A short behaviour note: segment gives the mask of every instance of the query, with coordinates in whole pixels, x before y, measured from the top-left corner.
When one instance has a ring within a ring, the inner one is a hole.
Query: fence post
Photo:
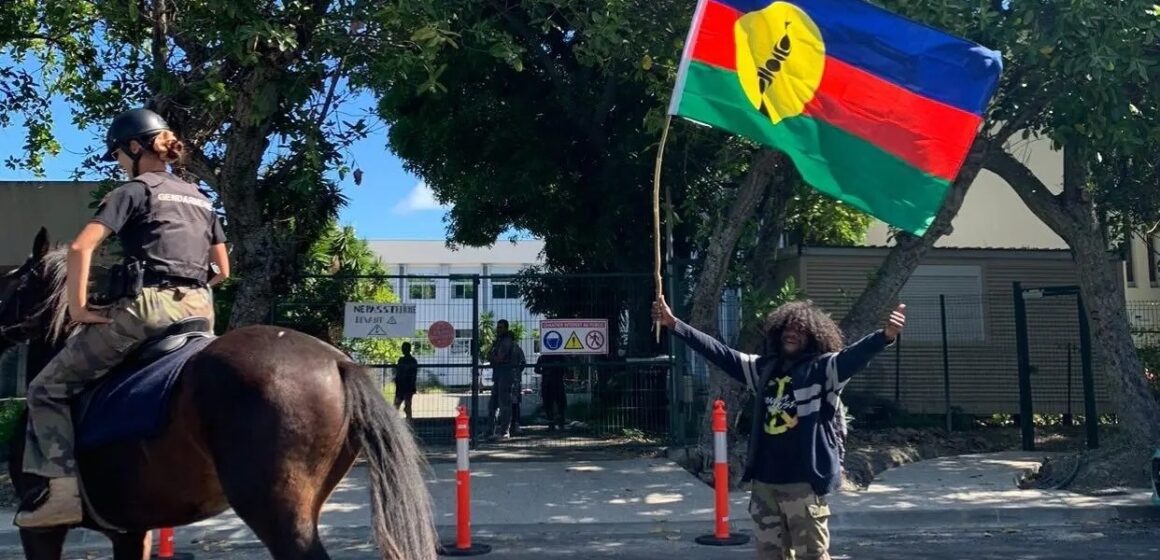
[[[477,447],[477,428],[476,421],[479,417],[480,369],[479,365],[480,359],[480,290],[481,284],[479,275],[475,273],[472,277],[473,292],[472,303],[472,331],[471,354],[472,389],[471,400],[470,428],[469,433],[471,450]]]
[[[1084,392],[1085,423],[1087,434],[1087,448],[1092,449],[1099,448],[1098,421],[1095,399],[1094,379],[1092,368],[1092,354],[1090,330],[1086,313],[1086,309],[1082,295],[1077,295],[1077,304],[1079,325],[1082,380]]]
[[[472,556],[485,554],[491,551],[490,545],[472,542],[470,524],[471,511],[470,488],[470,472],[468,450],[468,441],[470,436],[469,420],[465,406],[460,405],[456,419],[457,465],[456,479],[457,491],[457,523],[456,540],[451,546],[442,545],[438,551],[440,555],[449,556]]]
[[[729,472],[726,435],[727,427],[727,420],[723,400],[715,400],[712,416],[712,429],[714,433],[715,462],[714,469],[715,499],[715,527],[714,534],[699,536],[695,540],[698,544],[714,546],[734,546],[746,544],[750,539],[747,535],[729,532]]]
[[[1029,344],[1027,331],[1024,293],[1020,282],[1013,282],[1013,288],[1014,310],[1016,330],[1016,339],[1018,362],[1019,409],[1020,416],[1022,447],[1024,451],[1035,451],[1033,415],[1030,373]]]
[[[949,357],[945,295],[940,293],[939,298],[942,341],[943,375],[946,424],[946,431],[951,432],[953,428],[950,393],[950,380]]]

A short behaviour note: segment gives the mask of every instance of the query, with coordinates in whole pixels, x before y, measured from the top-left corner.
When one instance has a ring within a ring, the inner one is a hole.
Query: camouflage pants
[[[815,494],[809,484],[768,484],[753,481],[749,511],[756,524],[757,555],[760,560],[829,560],[829,541],[828,518],[831,512],[824,498]]]
[[[146,288],[135,300],[125,300],[99,313],[111,319],[111,324],[87,325],[77,328],[66,341],[63,348],[29,384],[27,397],[29,420],[24,458],[24,472],[49,478],[70,477],[76,476],[71,400],[121,361],[125,354],[144,339],[159,334],[172,323],[189,316],[202,316],[213,320],[213,309],[209,289],[179,288]]]

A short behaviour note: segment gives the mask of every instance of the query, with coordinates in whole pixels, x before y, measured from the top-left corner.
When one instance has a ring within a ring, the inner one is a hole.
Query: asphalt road
[[[1091,558],[1160,559],[1160,520],[1117,522],[1077,526],[987,530],[975,529],[900,531],[842,531],[835,534],[831,553],[835,559],[866,560],[874,559],[893,560],[968,558],[975,560],[1039,560],[1043,559],[1086,560]],[[548,558],[614,558],[622,560],[685,560],[754,558],[753,544],[730,548],[704,547],[691,542],[696,533],[674,530],[642,534],[605,535],[572,531],[530,529],[525,527],[478,539],[493,544],[493,552],[477,557],[488,560],[538,560]],[[223,543],[179,547],[179,551],[192,552],[197,560],[256,560],[270,556],[259,544],[237,544]],[[328,551],[334,560],[368,560],[378,558],[375,549],[354,535],[333,536],[326,541]],[[98,560],[112,558],[107,550],[86,550],[70,549],[64,557]],[[0,552],[2,558],[22,558],[17,550],[10,549]]]

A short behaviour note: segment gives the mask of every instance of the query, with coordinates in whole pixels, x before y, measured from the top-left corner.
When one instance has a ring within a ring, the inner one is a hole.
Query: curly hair
[[[768,343],[774,351],[780,352],[782,333],[786,327],[792,325],[803,331],[809,340],[802,351],[806,354],[816,354],[840,351],[843,346],[843,336],[836,322],[824,311],[809,300],[789,302],[773,310],[766,318],[765,327]]]

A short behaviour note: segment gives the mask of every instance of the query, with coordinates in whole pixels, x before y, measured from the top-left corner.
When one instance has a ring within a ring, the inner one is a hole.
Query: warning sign
[[[345,307],[343,336],[349,338],[367,338],[372,337],[395,338],[403,338],[413,336],[415,332],[416,316],[416,306],[412,304],[388,304],[347,302]]]
[[[607,344],[608,334],[607,319],[551,319],[540,321],[541,349],[541,354],[569,354],[606,355],[608,351]]]

